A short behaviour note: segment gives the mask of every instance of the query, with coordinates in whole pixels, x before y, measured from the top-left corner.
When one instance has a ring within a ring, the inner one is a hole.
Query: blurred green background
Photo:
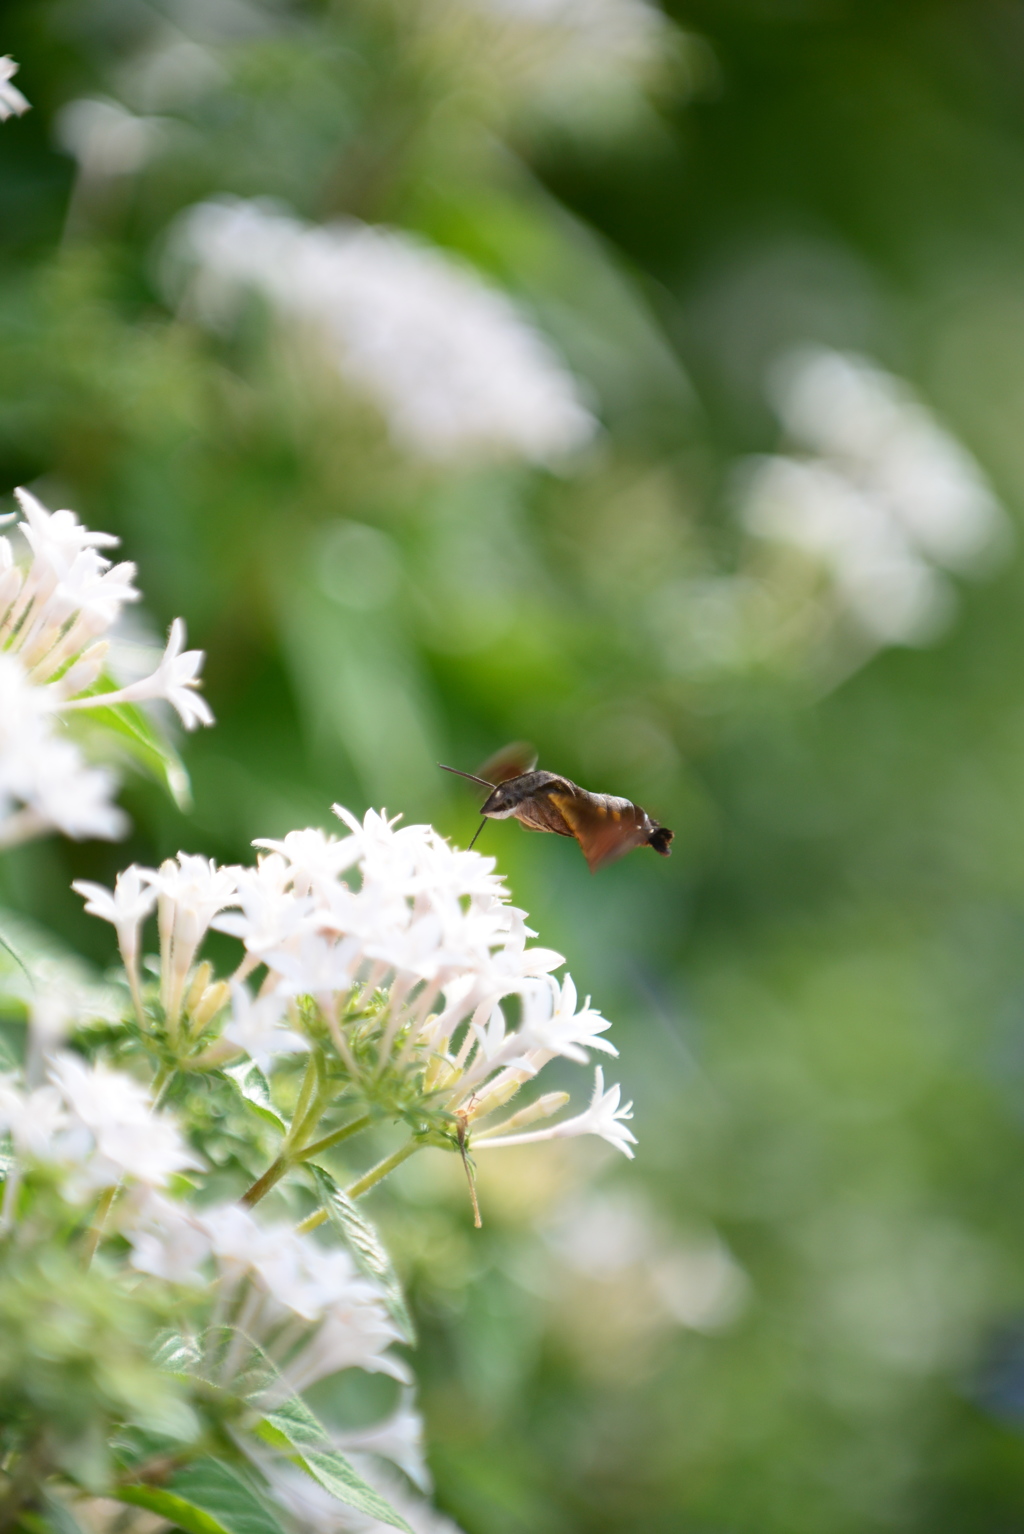
[[[181,612],[208,656],[207,691],[219,725],[184,743],[195,808],[182,816],[149,784],[125,786],[135,832],[124,846],[43,842],[4,859],[0,897],[107,965],[113,948],[67,887],[185,849],[239,861],[252,837],[328,820],[331,800],[398,811],[467,840],[475,825],[476,791],[436,771],[438,758],[469,769],[510,738],[535,740],[544,765],[641,803],[677,832],[671,863],[641,852],[591,878],[575,847],[492,822],[482,836],[536,927],[615,1025],[615,1075],[636,1104],[637,1162],[569,1142],[482,1163],[483,1232],[473,1232],[459,1168],[434,1152],[374,1199],[413,1293],[423,1336],[418,1365],[439,1503],[472,1534],[823,1534],[1024,1529],[1024,603],[1010,538],[978,576],[951,578],[948,620],[912,644],[868,643],[800,552],[751,537],[737,511],[743,460],[786,445],[766,381],[776,357],[807,342],[861,353],[902,380],[977,462],[1013,522],[1024,508],[1024,8],[1015,0],[692,0],[663,24],[639,6],[544,0],[6,0],[1,38],[33,110],[0,127],[0,490],[22,483],[124,539],[155,632]],[[219,195],[273,198],[310,224],[348,217],[407,230],[507,294],[569,369],[601,428],[589,444],[545,466],[502,451],[417,457],[289,316],[252,291],[227,324],[206,324],[168,274],[174,222],[187,207]]]

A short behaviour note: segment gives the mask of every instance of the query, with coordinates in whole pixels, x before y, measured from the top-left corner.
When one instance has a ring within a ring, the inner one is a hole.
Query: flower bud
[[[67,697],[72,697],[90,688],[100,676],[110,647],[108,641],[102,641],[86,648],[60,681]]]
[[[186,1012],[190,1013],[194,1012],[201,998],[212,980],[213,973],[212,966],[209,962],[204,960],[197,968],[185,996],[183,1005]]]
[[[208,987],[203,993],[192,1014],[193,1020],[198,1029],[205,1027],[230,1000],[231,992],[229,984],[223,981],[218,981]]]

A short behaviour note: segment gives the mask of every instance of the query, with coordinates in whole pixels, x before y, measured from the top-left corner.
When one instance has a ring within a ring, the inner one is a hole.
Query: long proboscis
[[[449,772],[475,782],[492,790],[497,786],[493,783],[476,775],[468,773],[442,763],[437,763],[438,766]]]

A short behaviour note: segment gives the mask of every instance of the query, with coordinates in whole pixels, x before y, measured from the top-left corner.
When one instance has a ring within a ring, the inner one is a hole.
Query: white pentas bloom
[[[76,838],[95,836],[113,840],[126,832],[127,819],[112,800],[116,785],[111,772],[88,765],[77,745],[59,735],[54,693],[31,682],[17,656],[0,652],[0,849],[28,839],[55,827]]]
[[[584,1066],[594,1050],[614,1056],[607,1021],[587,1000],[581,1006],[570,976],[558,983],[550,973],[565,961],[553,950],[530,946],[524,913],[511,905],[492,858],[453,847],[427,825],[403,826],[371,810],[361,821],[336,806],[348,834],[338,838],[312,828],[258,843],[267,850],[254,869],[223,869],[185,853],[159,870],[128,870],[115,893],[81,884],[90,910],[115,925],[127,964],[137,963],[139,922],[149,913],[145,890],[157,890],[161,955],[159,981],[143,988],[137,971],[131,982],[140,1026],[187,1071],[217,1071],[247,1056],[273,1086],[279,1072],[291,1080],[287,1111],[274,1107],[284,1138],[278,1157],[245,1196],[253,1204],[289,1172],[382,1120],[405,1122],[412,1138],[348,1190],[355,1197],[413,1152],[429,1145],[464,1151],[477,1143],[493,1148],[515,1144],[528,1126],[556,1117],[569,1101],[566,1092],[544,1093],[497,1126],[493,1119],[558,1056]],[[606,1092],[599,1072],[597,1093],[585,1113],[525,1136],[529,1140],[593,1134],[631,1155],[617,1086]],[[200,948],[210,925],[240,940],[243,951],[233,976],[218,980]]]
[[[741,496],[743,521],[754,535],[800,551],[827,571],[839,604],[871,644],[924,643],[943,627],[955,605],[954,587],[944,572],[970,573],[983,567],[995,546],[1006,540],[1007,520],[974,460],[899,381],[865,359],[816,347],[795,353],[777,368],[771,387],[773,402],[796,452],[752,461]]]
[[[118,542],[112,535],[88,530],[69,509],[50,512],[26,490],[16,491],[23,515],[14,530],[17,544],[8,536],[0,536],[0,848],[56,828],[73,837],[117,838],[127,830],[127,820],[113,801],[116,781],[107,770],[90,764],[66,730],[73,713],[157,699],[172,703],[188,728],[213,721],[206,703],[195,694],[202,652],[181,652],[184,636],[181,620],[175,620],[167,652],[152,676],[118,691],[105,679],[114,627],[124,607],[139,600],[133,563],[114,564],[99,551]]]
[[[14,116],[20,116],[30,108],[30,104],[18,88],[13,85],[12,78],[20,66],[9,56],[2,56],[0,60],[0,123]]]
[[[595,421],[582,402],[574,379],[545,339],[504,294],[489,286],[466,264],[407,233],[349,221],[326,227],[308,226],[270,202],[226,199],[199,204],[182,218],[173,247],[176,262],[192,272],[187,299],[201,319],[219,327],[229,322],[246,290],[259,292],[291,324],[327,351],[345,379],[379,405],[398,445],[418,457],[437,460],[511,456],[545,464],[581,447],[594,434]]]
[[[180,617],[171,623],[167,645],[156,670],[150,675],[104,696],[103,703],[108,707],[114,704],[164,700],[174,707],[186,729],[194,729],[198,724],[211,725],[214,719],[208,703],[196,690],[204,657],[201,651],[183,651],[185,639],[185,624]],[[67,707],[87,707],[88,699],[71,702]]]
[[[155,1113],[149,1093],[137,1080],[100,1062],[91,1064],[68,1052],[58,1054],[49,1065],[47,1084],[28,1092],[13,1075],[0,1078],[0,1130],[10,1134],[16,1150],[31,1162],[48,1163],[63,1170],[65,1195],[77,1202],[88,1198],[98,1190],[118,1185],[124,1179],[151,1188],[163,1187],[174,1174],[201,1165],[185,1143],[176,1122],[166,1113]]]
[[[583,1135],[597,1135],[632,1159],[636,1138],[623,1122],[632,1119],[632,1102],[620,1106],[621,1087],[616,1085],[606,1091],[604,1087],[603,1070],[598,1066],[595,1070],[595,1082],[590,1104],[584,1113],[544,1129],[510,1136],[497,1133],[483,1136],[478,1143],[481,1148],[493,1148],[524,1143]]]
[[[389,1350],[401,1335],[387,1313],[376,1285],[358,1274],[347,1251],[320,1246],[315,1239],[282,1222],[261,1226],[251,1214],[235,1205],[224,1205],[194,1214],[195,1224],[205,1235],[228,1302],[237,1310],[239,1328],[256,1340],[278,1336],[285,1321],[304,1323],[289,1329],[285,1349],[274,1358],[291,1390],[303,1390],[320,1378],[355,1366],[367,1372],[381,1372],[407,1383],[410,1374],[402,1360]]]

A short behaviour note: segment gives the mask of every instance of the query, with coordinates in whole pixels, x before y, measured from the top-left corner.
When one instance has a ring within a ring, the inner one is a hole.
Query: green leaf
[[[87,711],[87,726],[104,728],[117,736],[122,747],[137,764],[164,785],[177,806],[184,811],[191,809],[191,788],[187,772],[177,752],[148,715],[136,705],[123,703],[109,706],[97,706]],[[114,683],[106,678],[87,696],[97,696],[114,688]]]
[[[162,1517],[187,1534],[225,1534],[224,1527],[213,1517],[184,1499],[164,1489],[139,1485],[119,1488],[114,1494],[117,1500],[146,1509]]]
[[[258,1116],[271,1123],[281,1131],[285,1131],[287,1127],[284,1121],[274,1108],[270,1094],[269,1085],[263,1073],[258,1066],[250,1061],[245,1061],[237,1065],[226,1069],[223,1074],[231,1080],[247,1103],[255,1110]]]
[[[116,1493],[118,1500],[147,1509],[165,1518],[190,1534],[285,1534],[282,1525],[269,1503],[238,1470],[214,1459],[204,1458],[175,1473],[165,1486],[157,1487],[145,1484],[131,1485],[119,1488]]]
[[[159,1339],[154,1355],[154,1362],[162,1369],[184,1376],[193,1375],[197,1372],[203,1356],[200,1344],[194,1339],[173,1331],[165,1334]]]
[[[307,1163],[322,1204],[332,1225],[350,1250],[357,1265],[364,1275],[373,1278],[381,1288],[386,1307],[407,1345],[416,1345],[415,1327],[405,1302],[403,1290],[390,1258],[375,1229],[324,1168],[312,1163]]]
[[[297,1451],[297,1458],[315,1480],[339,1501],[396,1528],[411,1534],[408,1524],[390,1506],[385,1499],[360,1476],[340,1452],[334,1448],[323,1426],[302,1400],[294,1394],[267,1412],[255,1430],[264,1441],[278,1448],[289,1446]]]

